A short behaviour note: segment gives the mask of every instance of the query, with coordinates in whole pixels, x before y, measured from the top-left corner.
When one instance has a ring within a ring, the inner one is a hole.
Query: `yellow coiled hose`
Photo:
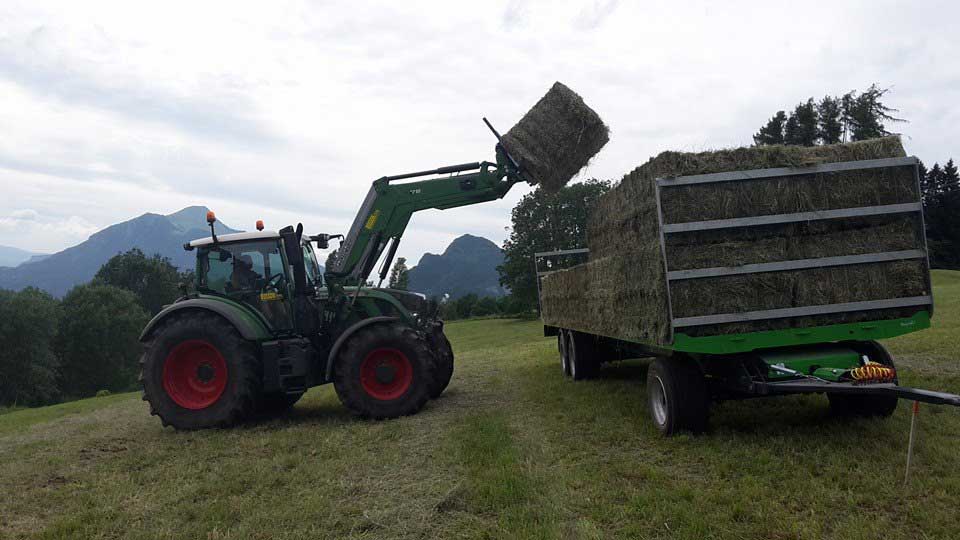
[[[896,376],[896,371],[892,367],[876,363],[872,363],[850,370],[850,375],[852,379],[858,382],[892,382]]]

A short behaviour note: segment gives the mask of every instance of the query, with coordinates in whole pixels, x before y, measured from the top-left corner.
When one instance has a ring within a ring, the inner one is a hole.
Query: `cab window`
[[[201,247],[198,254],[199,266],[198,286],[203,289],[226,294],[245,292],[258,292],[265,288],[278,288],[286,283],[286,275],[280,252],[279,242],[271,240],[257,242],[225,244]]]

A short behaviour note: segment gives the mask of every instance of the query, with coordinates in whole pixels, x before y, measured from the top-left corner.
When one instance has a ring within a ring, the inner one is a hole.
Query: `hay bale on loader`
[[[919,199],[913,165],[847,169],[803,174],[762,172],[711,177],[711,181],[660,180],[737,171],[804,167],[832,163],[905,157],[899,138],[893,137],[869,141],[818,147],[758,147],[699,153],[664,152],[626,175],[618,185],[600,199],[588,221],[589,263],[547,276],[541,285],[544,323],[626,340],[669,346],[676,332],[704,336],[904,317],[926,307],[920,305],[753,320],[722,316],[813,306],[821,306],[895,298],[922,297],[929,294],[928,272],[924,249],[924,234],[920,212],[910,211],[775,223],[753,218],[826,212],[896,205],[916,205]],[[811,266],[730,275],[731,267],[812,260]],[[816,262],[831,258],[892,253],[899,254],[893,259],[824,267]],[[617,276],[599,278],[601,268]],[[561,290],[576,282],[577,292]],[[718,322],[700,324],[707,315]],[[737,181],[715,180],[735,176]]]
[[[609,130],[597,113],[583,102],[582,98],[562,83],[556,82],[553,86],[516,125],[503,136],[502,143],[508,152],[518,161],[532,183],[541,185],[545,191],[555,192],[568,183],[609,140]]]

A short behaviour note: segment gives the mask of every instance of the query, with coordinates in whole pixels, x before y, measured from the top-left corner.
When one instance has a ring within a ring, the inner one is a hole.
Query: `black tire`
[[[682,431],[701,433],[707,430],[709,415],[709,398],[705,379],[697,363],[689,357],[679,355],[668,358],[656,358],[649,368],[647,378],[647,396],[650,415],[656,428],[666,437]]]
[[[347,340],[337,358],[334,373],[334,385],[339,398],[348,409],[364,418],[383,419],[400,417],[418,412],[428,400],[430,388],[433,383],[434,361],[428,342],[407,326],[395,323],[367,326],[359,330]]]
[[[433,380],[429,393],[430,399],[436,399],[444,392],[452,378],[454,371],[454,355],[451,344],[443,332],[442,327],[434,331],[431,336],[431,342],[435,364]]]
[[[283,414],[290,410],[299,400],[304,394],[296,394],[278,393],[264,394],[257,406],[257,414],[269,416],[275,416]]]
[[[569,370],[569,374],[573,380],[584,380],[596,377],[599,372],[600,364],[598,356],[598,349],[596,345],[596,338],[592,335],[576,331],[569,331],[570,336],[567,346],[567,351]]]
[[[149,402],[151,414],[159,416],[164,426],[170,425],[177,429],[199,429],[231,426],[250,417],[260,399],[262,384],[261,366],[254,345],[244,340],[231,324],[216,314],[204,311],[191,311],[177,314],[162,322],[145,345],[145,350],[141,358],[141,380],[144,400]],[[189,367],[195,365],[195,374],[191,375]],[[200,384],[191,387],[189,379]]]
[[[827,393],[831,411],[835,415],[843,417],[890,417],[895,411],[900,400],[895,396],[873,395],[839,394]],[[855,345],[861,354],[866,354],[870,360],[895,368],[893,358],[882,345],[874,340]],[[894,384],[898,384],[898,378],[894,377]]]
[[[571,376],[569,357],[568,352],[569,334],[569,330],[560,329],[557,334],[558,342],[558,347],[560,355],[560,365],[563,376]]]

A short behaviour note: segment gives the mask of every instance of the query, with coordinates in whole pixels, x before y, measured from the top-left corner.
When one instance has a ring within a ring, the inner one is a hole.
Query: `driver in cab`
[[[231,274],[230,283],[233,290],[253,290],[257,288],[258,281],[261,277],[259,273],[253,270],[253,258],[249,255],[241,255],[234,258],[233,270]]]

